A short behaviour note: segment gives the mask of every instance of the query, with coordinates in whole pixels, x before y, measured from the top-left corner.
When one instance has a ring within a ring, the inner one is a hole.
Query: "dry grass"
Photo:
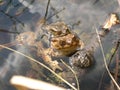
[[[47,66],[44,64],[31,57],[24,54],[20,52],[10,48],[3,45],[0,45],[0,47],[1,47],[14,52],[27,58],[29,58],[26,60],[30,60],[42,66],[48,70],[58,78],[68,85],[69,86],[74,90],[78,90],[76,88],[67,81],[60,76]]]
[[[98,33],[98,32],[97,28],[96,31],[99,43],[100,43],[100,46],[102,53],[105,66],[106,69],[111,79],[115,85],[118,89],[119,90],[120,90],[120,88],[116,81],[110,72],[107,64],[105,56],[103,47],[101,41],[100,37]]]

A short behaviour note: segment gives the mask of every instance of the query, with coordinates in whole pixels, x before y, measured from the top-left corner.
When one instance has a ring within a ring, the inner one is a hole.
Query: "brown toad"
[[[50,47],[49,48],[45,48],[42,44],[43,44],[40,39],[36,40],[39,34],[31,31],[26,32],[22,33],[18,36],[17,36],[16,40],[22,44],[30,46],[33,46],[37,48],[37,55],[43,58],[44,61],[48,64],[49,64],[52,69],[55,70],[56,68],[61,69],[58,65],[58,62],[56,61],[52,61],[52,57],[51,56],[55,57],[60,56],[67,56],[71,55],[79,49],[82,49],[84,46],[83,42],[81,40],[75,33],[71,32],[71,31],[67,25],[63,22],[55,22],[57,23],[53,23],[48,25],[43,25],[41,29],[40,30],[47,30],[47,32],[51,34],[50,41],[49,39],[50,45]],[[38,33],[39,31],[39,30],[37,31]]]
[[[44,27],[44,29],[45,29],[53,35],[51,35],[50,44],[50,48],[47,50],[51,51],[49,53],[53,56],[67,56],[71,55],[79,49],[82,49],[84,46],[84,44],[81,40],[75,33],[71,31],[69,27],[63,22],[55,22],[57,23],[53,23]]]

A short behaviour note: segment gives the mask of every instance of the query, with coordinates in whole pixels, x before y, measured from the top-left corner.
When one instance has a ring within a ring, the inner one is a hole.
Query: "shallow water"
[[[103,24],[106,18],[110,13],[117,12],[119,13],[118,3],[117,0],[97,0],[95,3],[95,0],[51,0],[50,6],[48,14],[48,18],[53,15],[56,11],[63,10],[61,12],[57,14],[59,16],[53,16],[52,18],[48,19],[47,23],[52,23],[58,21],[63,21],[69,25],[73,30],[73,31],[77,33],[79,37],[83,40],[86,46],[89,46],[90,43],[95,40],[94,38],[96,36],[95,27],[98,28]],[[7,5],[8,0],[6,0],[5,4],[0,6],[0,9],[13,16],[18,12],[22,11],[23,8],[28,7],[23,13],[16,17],[16,18],[21,21],[19,23],[16,19],[16,26],[9,16],[6,16],[4,13],[0,12],[0,28],[3,29],[11,31],[16,31],[21,33],[25,31],[35,31],[37,21],[42,17],[44,17],[47,3],[47,0],[35,0],[32,4],[28,5],[24,3],[22,5],[19,1],[12,0],[11,4],[7,7],[6,5]],[[26,58],[14,53],[9,51],[3,48],[0,52],[1,61],[0,66],[2,68],[0,68],[1,88],[5,90],[14,90],[9,84],[8,80],[9,80],[11,76],[16,75],[25,75],[26,77],[26,71],[35,70],[35,75],[37,71],[38,76],[33,77],[38,79],[41,75],[38,71],[40,70],[42,73],[42,69],[38,69],[40,66],[32,63],[34,62],[29,62]],[[81,90],[97,90],[102,73],[105,70],[102,55],[99,47],[98,47],[94,55],[96,63],[93,67],[86,70],[85,71],[84,75],[79,77]],[[111,48],[115,45],[112,43],[120,35],[113,32],[112,32],[109,34],[104,38],[103,45],[105,51],[105,55],[110,52]],[[11,34],[1,33],[0,31],[0,44],[2,44],[14,41],[15,39],[16,34]],[[30,56],[33,52],[28,49],[30,48],[26,47],[18,46],[14,47],[15,46],[11,47]],[[105,89],[109,83],[110,79],[107,74],[106,74],[103,81],[101,90],[107,90]],[[80,21],[80,24],[73,27],[71,26],[75,23],[77,22]],[[43,76],[43,78],[39,78],[45,80],[45,78],[49,76],[49,75]],[[32,2],[30,0],[26,0],[27,4],[28,3]],[[16,5],[19,4],[18,6],[14,7],[12,5]],[[116,29],[117,32],[120,32],[119,29]],[[56,10],[55,12],[54,10],[50,8],[54,8]],[[24,23],[24,26],[21,24]],[[65,10],[61,9],[65,8]],[[49,82],[52,80],[48,80]],[[36,56],[35,54],[33,57]],[[41,59],[38,60],[41,61]],[[46,74],[46,72],[43,73]]]

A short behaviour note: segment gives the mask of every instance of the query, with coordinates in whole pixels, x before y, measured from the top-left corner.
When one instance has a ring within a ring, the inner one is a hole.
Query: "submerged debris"
[[[82,68],[86,68],[92,65],[93,65],[94,61],[94,59],[93,55],[95,51],[99,45],[98,38],[97,40],[97,35],[95,35],[93,39],[89,45],[85,46],[86,47],[82,50],[79,50],[74,54],[70,57],[70,63],[73,67],[74,66]],[[111,29],[114,25],[120,24],[120,21],[118,17],[117,13],[112,13],[108,19],[106,20],[105,24],[104,24],[99,32],[100,37],[103,38],[103,36],[107,36],[106,35]]]
[[[105,22],[101,28],[103,30],[99,31],[99,35],[103,36],[108,32],[110,31],[112,27],[118,24],[120,24],[120,20],[117,14],[118,13],[111,13],[110,15]]]
[[[91,56],[91,53],[90,53],[84,49],[82,50],[80,50],[73,55],[72,55],[70,59],[70,63],[73,67],[74,66],[81,68],[87,68],[93,65],[94,62],[94,58],[92,54]]]

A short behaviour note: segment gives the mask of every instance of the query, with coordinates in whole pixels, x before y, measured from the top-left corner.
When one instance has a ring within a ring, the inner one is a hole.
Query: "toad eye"
[[[62,31],[58,31],[55,29],[50,29],[51,33],[55,36],[58,36],[62,34]]]

